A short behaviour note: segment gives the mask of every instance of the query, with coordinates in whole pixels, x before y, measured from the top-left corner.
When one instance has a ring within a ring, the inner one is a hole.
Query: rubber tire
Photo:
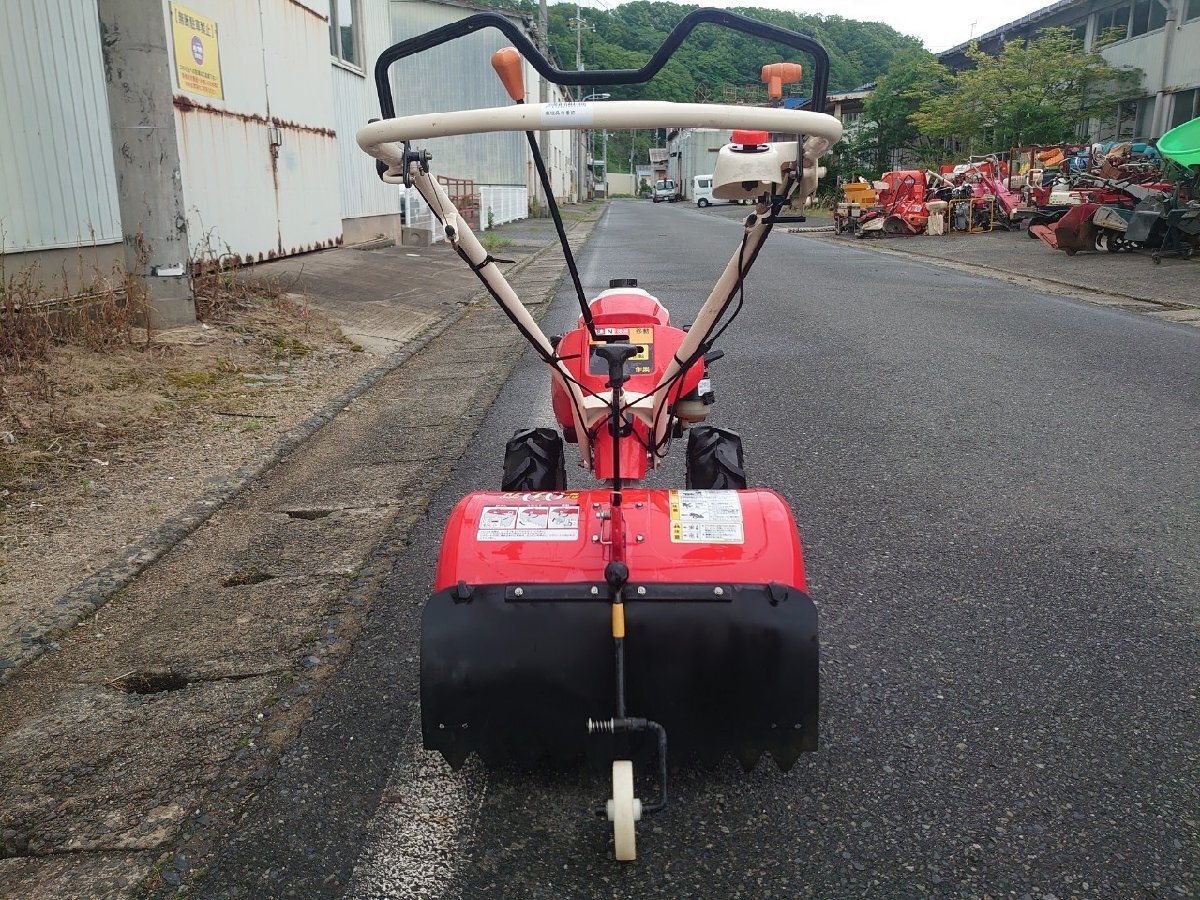
[[[636,860],[636,817],[632,762],[628,760],[614,760],[612,766],[613,795],[612,804],[612,818],[614,837],[614,856],[617,861],[627,862]]]
[[[741,438],[736,432],[714,426],[698,425],[689,429],[688,436],[686,474],[686,485],[687,489],[710,490],[743,490],[747,488],[747,477],[743,467],[744,462]]]
[[[701,198],[701,199],[697,201],[698,206],[702,208],[706,208],[710,206],[710,202],[705,198]]]
[[[507,443],[505,449],[504,472],[501,490],[515,492],[534,492],[561,491],[565,489],[566,483],[564,451],[562,437],[552,428],[532,428],[517,431]]]

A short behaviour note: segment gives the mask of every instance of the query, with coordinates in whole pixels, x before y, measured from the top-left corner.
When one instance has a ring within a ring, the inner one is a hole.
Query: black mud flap
[[[586,720],[615,716],[614,655],[606,587],[602,584],[461,587],[432,595],[424,610],[421,655],[421,695],[424,747],[439,751],[456,768],[474,751],[489,765],[568,765],[596,755],[597,738],[587,736]],[[786,586],[631,584],[626,588],[626,662],[627,714],[660,722],[667,730],[672,761],[718,762],[727,753],[749,768],[766,752],[786,771],[801,752],[816,750],[819,697],[817,610],[809,596]],[[638,757],[653,753],[649,746],[629,749]]]

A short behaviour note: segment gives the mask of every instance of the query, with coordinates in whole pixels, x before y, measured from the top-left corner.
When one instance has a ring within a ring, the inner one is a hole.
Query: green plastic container
[[[1200,165],[1200,116],[1167,132],[1158,140],[1157,147],[1162,155],[1184,166]]]

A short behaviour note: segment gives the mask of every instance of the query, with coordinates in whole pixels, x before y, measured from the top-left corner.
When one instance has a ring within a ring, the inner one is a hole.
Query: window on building
[[[1151,31],[1164,27],[1166,20],[1166,10],[1162,4],[1157,2],[1151,2],[1149,27]]]
[[[1197,105],[1200,89],[1193,89],[1188,91],[1178,92],[1173,95],[1174,99],[1171,121],[1171,128],[1176,127],[1185,123],[1196,117],[1198,112]]]
[[[361,67],[361,55],[359,51],[359,18],[356,14],[357,0],[330,0],[330,34],[331,54],[336,58],[351,65]]]
[[[1186,7],[1184,17],[1186,22],[1196,18],[1200,18],[1200,0],[1189,0]]]
[[[1137,0],[1133,8],[1130,32],[1132,38],[1146,33],[1152,29],[1151,23],[1152,11],[1155,7],[1161,8],[1156,0]]]
[[[1134,5],[1131,22],[1131,27],[1130,32],[1131,36],[1136,36],[1147,33],[1149,27],[1149,14],[1150,6],[1153,0],[1139,0]]]
[[[1124,40],[1128,35],[1128,31],[1131,9],[1128,3],[1097,13],[1095,34],[1098,42],[1103,46],[1118,40]]]
[[[1154,97],[1148,97],[1137,100],[1137,113],[1135,121],[1135,132],[1134,137],[1144,139],[1149,138],[1151,133],[1151,125],[1154,109]]]
[[[1136,116],[1136,101],[1126,101],[1118,102],[1117,111],[1117,128],[1116,139],[1120,140],[1134,137],[1134,128]]]

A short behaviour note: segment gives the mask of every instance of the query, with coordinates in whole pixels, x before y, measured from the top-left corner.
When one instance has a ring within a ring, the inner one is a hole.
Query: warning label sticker
[[[580,513],[578,505],[535,506],[494,506],[484,507],[480,516],[477,532],[477,541],[572,541],[578,538]]]
[[[734,491],[685,490],[672,490],[670,494],[670,513],[671,541],[677,543],[716,543],[739,544],[744,543],[743,518],[739,495]]]

